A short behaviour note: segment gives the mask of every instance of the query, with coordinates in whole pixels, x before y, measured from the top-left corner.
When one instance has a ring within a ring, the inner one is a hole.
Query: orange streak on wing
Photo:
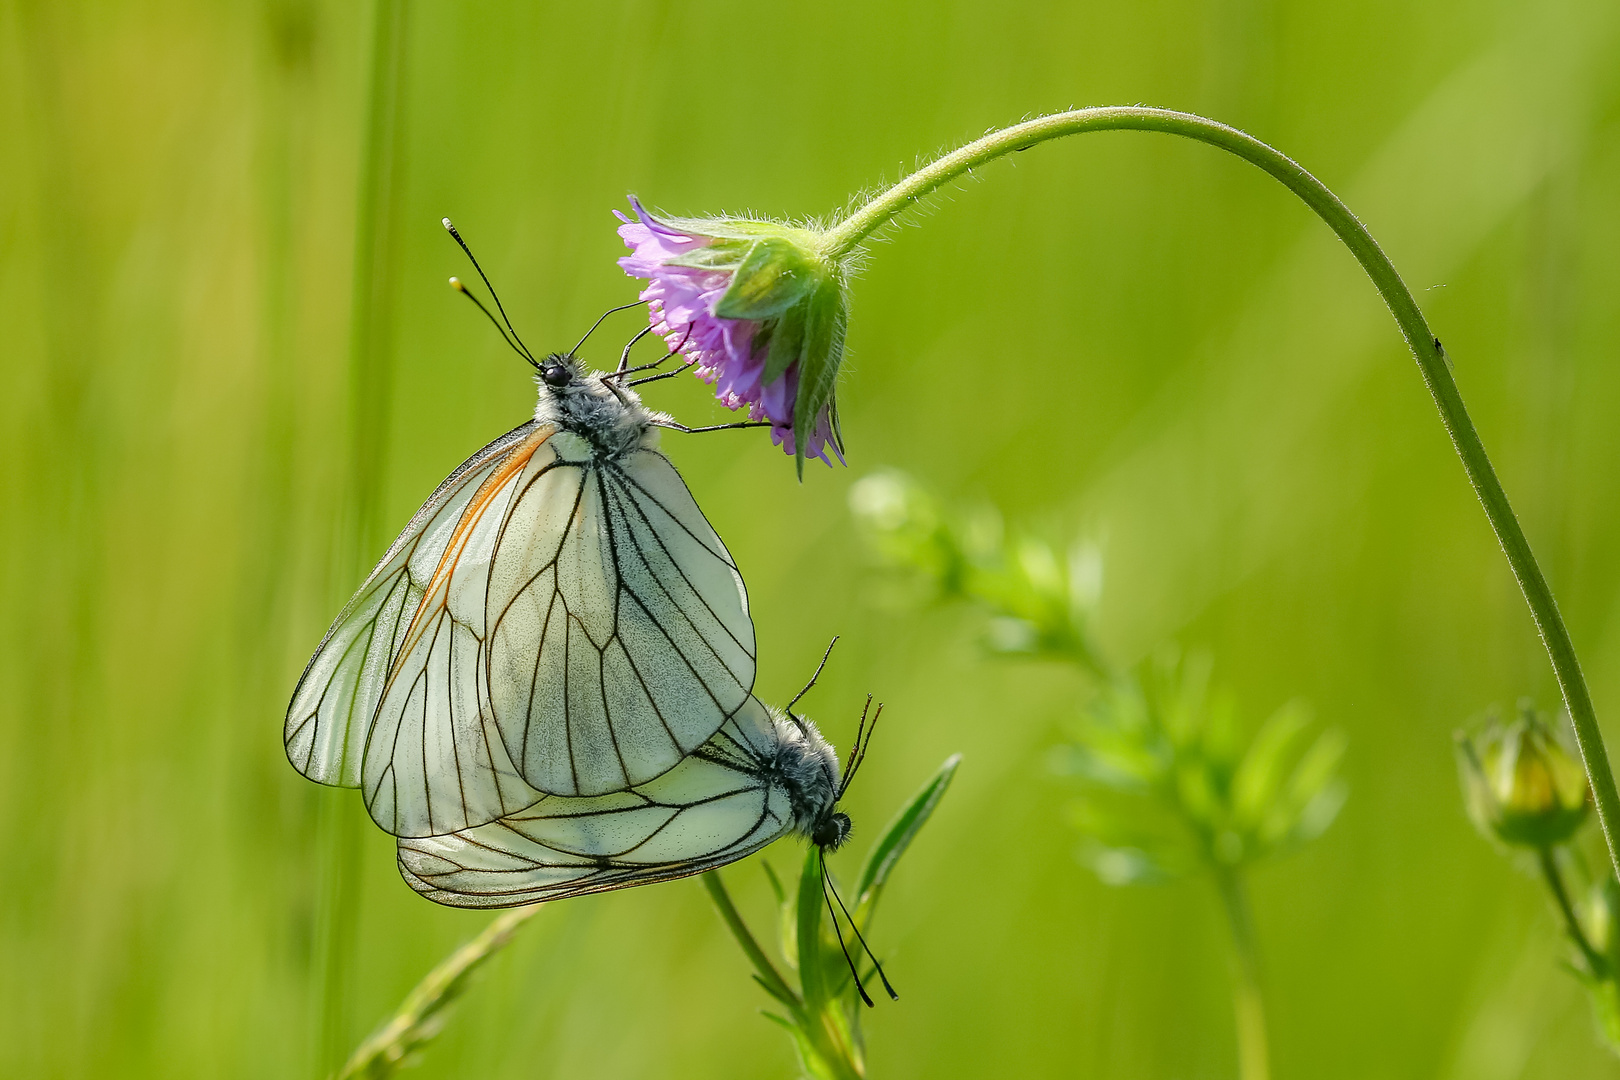
[[[510,481],[523,470],[537,451],[557,430],[548,425],[536,429],[532,434],[508,451],[499,465],[480,485],[463,510],[412,619],[383,693],[385,699],[401,666],[424,632],[427,622],[447,605],[449,584],[473,531],[497,497]]]

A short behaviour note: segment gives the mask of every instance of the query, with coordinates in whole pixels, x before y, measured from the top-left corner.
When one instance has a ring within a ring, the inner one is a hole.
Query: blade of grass
[[[870,911],[893,869],[912,841],[931,816],[949,785],[961,760],[960,753],[948,758],[934,775],[885,827],[878,841],[871,848],[859,875],[855,892],[858,907],[864,906],[870,919]]]
[[[379,548],[382,474],[390,397],[393,224],[397,194],[407,8],[406,0],[377,0],[374,9],[366,142],[358,195],[350,352],[350,447],[349,480],[352,517],[346,561],[363,573]],[[335,805],[335,791],[322,800],[322,858],[326,879],[317,941],[317,989],[314,997],[319,1027],[319,1072],[330,1069],[350,1042],[348,1005],[359,902],[358,833],[365,825],[348,805]]]
[[[541,909],[539,904],[502,913],[479,934],[440,963],[407,995],[397,1012],[357,1048],[337,1076],[337,1080],[384,1080],[405,1065],[410,1055],[431,1040],[443,1029],[446,1009],[467,990],[471,975],[510,943],[517,930]]]

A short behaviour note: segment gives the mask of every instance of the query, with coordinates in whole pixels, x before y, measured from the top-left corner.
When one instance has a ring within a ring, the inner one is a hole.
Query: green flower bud
[[[1519,719],[1507,725],[1495,720],[1472,738],[1459,731],[1456,743],[1459,771],[1469,815],[1481,832],[1508,845],[1540,849],[1568,841],[1586,818],[1592,804],[1585,770],[1565,749],[1534,710],[1526,706]]]

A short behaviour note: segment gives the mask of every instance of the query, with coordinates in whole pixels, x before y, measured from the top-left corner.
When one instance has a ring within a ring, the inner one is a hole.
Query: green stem
[[[352,517],[343,561],[363,574],[380,551],[382,465],[385,453],[390,390],[392,258],[402,104],[406,13],[406,0],[376,0],[373,16],[365,148],[358,191],[349,367],[350,427],[349,493]],[[345,798],[337,805],[338,792],[325,792],[320,817],[326,882],[316,938],[318,983],[315,996],[320,1034],[317,1045],[322,1074],[336,1064],[350,1043],[348,1000],[359,900],[358,848],[361,824]]]
[[[1538,862],[1546,883],[1565,922],[1566,933],[1581,953],[1591,975],[1597,979],[1608,978],[1608,964],[1590,943],[1575,912],[1556,861],[1554,849],[1549,845],[1538,849]]]
[[[748,928],[730,897],[718,872],[711,870],[702,874],[701,879],[726,924],[755,968],[759,981],[789,1012],[788,1024],[796,1030],[802,1053],[814,1054],[821,1065],[812,1072],[839,1080],[864,1080],[864,1069],[830,1012],[840,1007],[836,999],[823,1002],[814,1014],[804,998],[792,988],[775,968]],[[815,960],[801,957],[801,964]]]
[[[381,494],[392,378],[392,312],[396,206],[399,191],[407,5],[405,0],[376,0],[365,148],[357,207],[350,352],[350,478],[355,517],[354,551],[360,572],[368,570],[381,549]]]
[[[1240,871],[1234,867],[1217,867],[1215,874],[1232,937],[1235,955],[1234,1006],[1240,1080],[1269,1080],[1269,1060],[1263,999],[1260,986],[1258,954],[1252,920]]]
[[[776,969],[749,930],[730,897],[718,872],[712,870],[701,874],[701,880],[722,917],[767,988],[785,1002],[803,1002]]]
[[[1620,877],[1620,799],[1593,705],[1568,632],[1552,594],[1465,407],[1445,355],[1411,293],[1367,229],[1329,189],[1297,163],[1270,146],[1229,126],[1192,114],[1146,107],[1106,107],[1075,110],[1021,123],[983,137],[939,159],[869,201],[823,236],[822,249],[831,258],[845,257],[891,219],[952,180],[999,157],[1060,137],[1104,130],[1156,131],[1191,139],[1223,149],[1262,169],[1303,200],[1341,239],[1371,279],[1401,329],[1469,479],[1510,564],[1546,648],[1570,714],[1614,871]]]

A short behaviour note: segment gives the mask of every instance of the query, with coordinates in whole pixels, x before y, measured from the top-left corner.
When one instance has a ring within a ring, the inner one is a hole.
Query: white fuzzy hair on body
[[[542,361],[536,380],[540,392],[534,416],[537,422],[580,435],[591,443],[599,458],[613,460],[635,449],[656,449],[658,442],[658,426],[671,418],[663,414],[647,409],[634,390],[610,383],[605,373],[586,373],[576,358],[565,354],[553,354]],[[545,378],[545,371],[555,365],[562,367],[570,376],[564,384],[554,385]]]
[[[839,796],[840,772],[837,754],[809,719],[788,716],[772,707],[770,712],[776,730],[778,747],[775,759],[767,764],[767,772],[787,791],[792,812],[794,830],[819,843],[825,835]],[[846,823],[830,846],[836,847],[847,835],[848,827]]]

